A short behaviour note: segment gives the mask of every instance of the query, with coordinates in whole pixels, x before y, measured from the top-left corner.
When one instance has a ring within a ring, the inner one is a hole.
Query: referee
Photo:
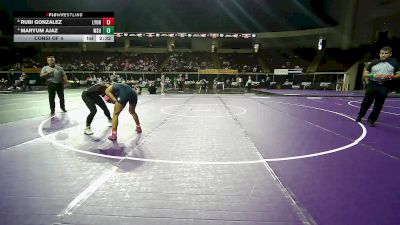
[[[57,94],[60,101],[60,107],[63,112],[68,112],[65,108],[64,91],[64,85],[67,85],[68,83],[67,77],[65,72],[62,67],[59,66],[55,64],[55,57],[53,56],[48,56],[47,59],[48,66],[44,66],[41,71],[40,76],[41,77],[46,79],[46,83],[48,88],[49,98],[49,103],[52,117],[55,113],[55,96],[57,92]]]
[[[375,122],[378,118],[381,111],[384,103],[389,91],[389,88],[392,84],[394,79],[400,79],[399,64],[395,59],[389,58],[392,54],[392,47],[386,46],[381,49],[379,55],[381,59],[376,59],[371,62],[367,67],[364,73],[364,78],[367,77],[368,79],[368,84],[366,90],[356,122],[361,122],[361,120],[366,114],[372,103],[374,103],[373,109],[368,118],[368,122],[371,127],[375,127]]]

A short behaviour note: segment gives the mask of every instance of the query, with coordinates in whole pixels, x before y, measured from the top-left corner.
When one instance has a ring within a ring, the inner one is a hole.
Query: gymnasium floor
[[[62,113],[58,106],[54,117],[49,116],[47,92],[14,93],[4,92],[0,93],[0,224],[163,224],[251,225],[265,224],[272,225],[313,224],[336,225],[340,224],[387,225],[400,224],[400,98],[388,98],[376,127],[369,127],[366,122],[356,123],[354,119],[358,112],[363,95],[317,95],[301,94],[294,96],[242,94],[199,95],[193,94],[140,95],[137,108],[143,130],[141,135],[135,134],[133,121],[126,109],[121,113],[117,143],[106,139],[110,132],[105,116],[99,108],[92,126],[95,135],[85,136],[83,130],[88,110],[80,97],[82,90],[66,90],[66,101],[67,113]]]

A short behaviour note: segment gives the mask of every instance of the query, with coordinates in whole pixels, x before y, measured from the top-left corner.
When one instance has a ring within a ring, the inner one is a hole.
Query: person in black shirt
[[[368,110],[374,101],[373,109],[368,118],[368,122],[372,127],[375,126],[375,123],[378,118],[383,106],[389,91],[389,87],[391,87],[391,83],[396,79],[400,79],[399,64],[395,59],[389,58],[392,54],[392,47],[386,46],[381,49],[379,54],[380,58],[372,61],[367,67],[364,73],[364,77],[368,77],[368,84],[366,90],[356,122],[361,122],[361,120],[366,114]]]
[[[92,130],[91,129],[91,124],[95,115],[97,112],[96,105],[97,105],[101,108],[108,119],[110,127],[112,123],[112,121],[111,114],[102,98],[100,96],[106,97],[105,96],[105,91],[109,85],[107,84],[95,84],[82,92],[82,98],[86,105],[89,109],[91,113],[87,116],[86,123],[86,127],[84,131],[84,134],[89,135],[93,134]]]

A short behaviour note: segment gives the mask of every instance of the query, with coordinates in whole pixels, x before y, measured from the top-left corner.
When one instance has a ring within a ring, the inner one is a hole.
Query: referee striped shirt
[[[378,59],[372,61],[367,67],[367,71],[368,71],[373,74],[388,74],[386,75],[394,74],[399,71],[399,63],[394,59],[389,58],[388,60],[382,61]],[[376,81],[382,81],[382,79],[376,78],[369,78],[369,80]]]

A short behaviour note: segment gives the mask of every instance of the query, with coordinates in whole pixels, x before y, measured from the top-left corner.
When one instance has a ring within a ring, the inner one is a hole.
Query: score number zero
[[[105,34],[112,34],[113,32],[113,30],[109,27],[104,27],[103,29],[105,29]],[[101,28],[93,28],[93,33],[96,34],[100,34],[102,33],[102,29]]]
[[[92,20],[92,25],[97,26],[102,26],[100,25],[107,26],[114,26],[114,18],[102,18],[102,20],[100,19],[96,19]]]

